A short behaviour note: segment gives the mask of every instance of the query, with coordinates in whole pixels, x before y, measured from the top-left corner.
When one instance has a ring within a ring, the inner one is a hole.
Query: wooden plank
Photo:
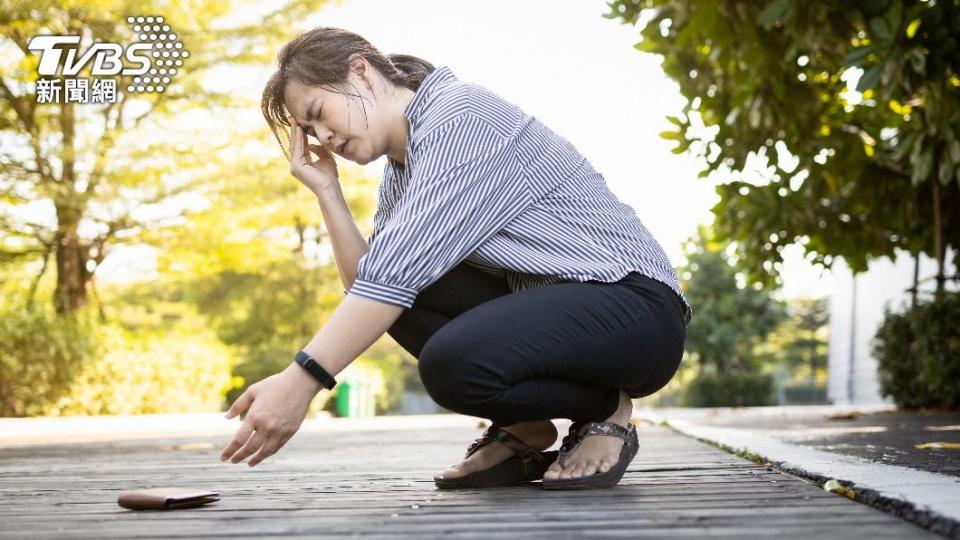
[[[181,537],[217,536],[298,536],[341,535],[481,538],[508,538],[579,533],[595,536],[768,537],[922,538],[935,536],[911,524],[657,426],[638,426],[642,447],[620,485],[608,490],[551,492],[533,485],[481,490],[436,490],[431,477],[462,457],[465,447],[480,431],[453,426],[409,432],[401,429],[299,433],[282,451],[255,468],[218,462],[219,450],[228,441],[222,437],[103,442],[0,449],[0,537],[48,536],[67,537],[145,536]],[[123,509],[114,503],[121,490],[163,486],[192,486],[219,491],[222,501],[205,507],[171,512],[139,512]]]

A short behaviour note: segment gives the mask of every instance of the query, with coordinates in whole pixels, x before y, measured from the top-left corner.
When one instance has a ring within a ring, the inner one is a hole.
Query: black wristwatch
[[[336,381],[333,376],[322,367],[311,357],[301,349],[295,356],[294,361],[304,368],[326,388],[331,389],[336,385]]]

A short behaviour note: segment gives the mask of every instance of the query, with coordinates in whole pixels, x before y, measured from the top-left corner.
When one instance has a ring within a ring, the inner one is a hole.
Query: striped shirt
[[[616,282],[633,270],[667,284],[684,301],[684,324],[688,326],[693,312],[679,286],[678,277],[662,247],[641,222],[632,207],[616,199],[603,178],[570,142],[492,91],[456,77],[448,66],[439,66],[426,77],[403,112],[409,122],[405,165],[388,158],[379,192],[373,232],[368,238],[369,250],[359,260],[356,279],[347,293],[409,309],[420,292],[462,261],[490,274],[503,276],[512,291],[567,281]]]

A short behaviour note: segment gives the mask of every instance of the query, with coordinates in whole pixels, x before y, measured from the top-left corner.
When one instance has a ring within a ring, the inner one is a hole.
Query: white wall
[[[884,316],[884,307],[888,306],[894,311],[901,311],[910,305],[910,293],[905,290],[913,285],[914,258],[902,251],[894,261],[885,258],[871,262],[868,271],[857,275],[855,279],[842,259],[838,259],[833,266],[835,285],[831,301],[827,399],[836,404],[886,404],[893,401],[881,397],[876,370],[876,362],[871,353],[872,339]],[[923,280],[936,274],[936,261],[930,257],[920,256],[919,279]],[[936,283],[932,279],[920,284],[918,299],[930,297],[922,291],[934,291]],[[945,266],[945,274],[950,277],[955,271],[950,261],[954,254],[948,251]],[[956,290],[956,282],[946,281],[947,290]],[[854,366],[851,373],[851,357]]]

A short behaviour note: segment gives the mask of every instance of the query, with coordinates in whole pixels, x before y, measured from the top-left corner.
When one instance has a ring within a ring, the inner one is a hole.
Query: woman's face
[[[293,122],[297,122],[307,133],[330,151],[359,164],[369,163],[384,154],[385,145],[375,100],[367,80],[351,69],[346,87],[348,93],[359,93],[361,97],[349,96],[316,86],[311,86],[292,80],[287,83],[284,93],[284,102]],[[367,78],[372,70],[366,70]]]

